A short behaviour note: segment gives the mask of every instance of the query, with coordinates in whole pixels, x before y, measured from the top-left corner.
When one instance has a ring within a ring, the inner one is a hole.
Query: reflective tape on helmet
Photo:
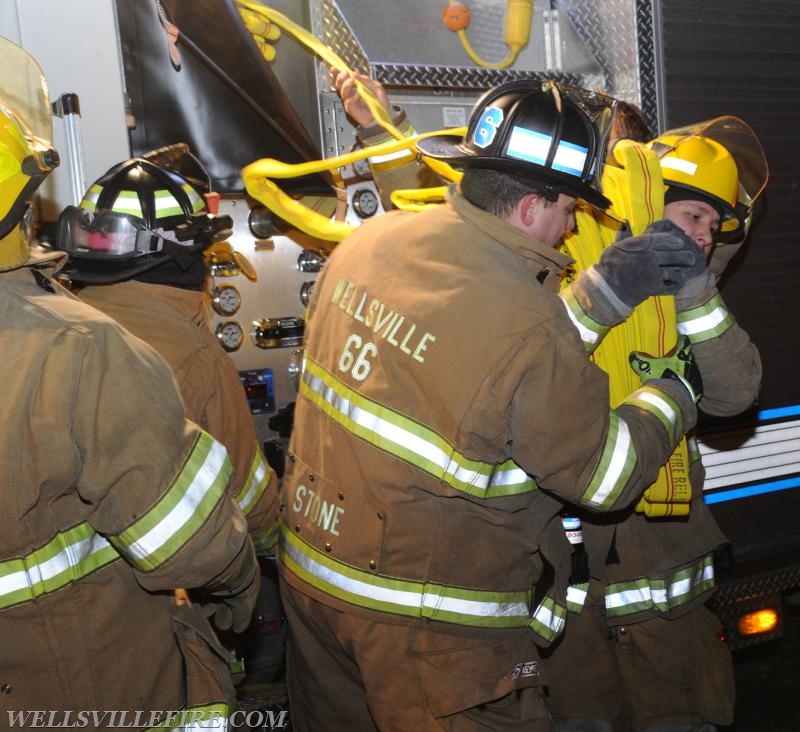
[[[207,433],[201,432],[181,471],[167,491],[161,496],[154,506],[120,534],[108,536],[109,542],[139,570],[150,571],[165,563],[199,531],[224,495],[232,472],[232,467],[225,448]]]
[[[685,311],[677,312],[677,328],[679,333],[687,335],[692,343],[699,343],[718,338],[733,325],[733,320],[720,295],[716,293],[710,300],[699,306]]]
[[[608,616],[617,618],[649,610],[667,613],[692,601],[713,588],[715,583],[713,560],[712,555],[706,555],[692,565],[676,572],[663,579],[649,579],[645,578],[628,582],[619,582],[607,586],[605,594],[605,605]]]
[[[284,522],[280,522],[279,558],[284,567],[306,583],[331,596],[353,605],[376,611],[473,627],[494,628],[516,628],[528,626],[548,641],[554,639],[563,629],[566,610],[549,597],[530,613],[531,591],[504,592],[447,586],[437,583],[397,578],[360,570],[318,550],[293,532]]]
[[[423,425],[359,394],[332,375],[316,362],[307,357],[299,392],[334,421],[356,437],[387,453],[403,460],[459,491],[478,498],[487,499],[523,494],[538,489],[535,481],[510,459],[499,465],[469,459],[461,454],[440,435]]]
[[[144,215],[138,193],[134,191],[120,190],[110,210],[116,213],[130,215],[140,219],[144,219]]]
[[[171,192],[167,190],[157,190],[153,192],[155,220],[177,216],[185,216],[184,209]]]

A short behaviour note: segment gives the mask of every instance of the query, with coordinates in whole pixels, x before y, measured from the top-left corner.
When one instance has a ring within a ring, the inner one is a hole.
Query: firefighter
[[[618,518],[610,554],[593,548],[593,516],[583,515],[588,554],[606,561],[593,569],[600,582],[591,586],[589,602],[581,615],[571,618],[561,643],[553,648],[546,664],[551,675],[550,701],[561,730],[623,730],[670,732],[707,731],[733,722],[735,691],[731,656],[720,636],[720,620],[705,606],[714,591],[714,550],[726,542],[702,497],[704,470],[693,438],[679,445],[656,483],[645,492],[642,502]],[[766,163],[758,139],[744,122],[731,116],[664,133],[644,147],[630,143],[621,153],[627,179],[622,189],[607,177],[604,189],[621,213],[629,201],[640,201],[627,211],[627,232],[648,209],[659,210],[693,239],[709,264],[699,275],[685,283],[672,298],[654,298],[642,305],[625,323],[612,330],[594,356],[623,394],[630,348],[653,347],[657,342],[687,334],[702,375],[704,394],[698,405],[703,412],[718,417],[735,415],[751,406],[758,396],[762,372],[758,350],[727,308],[715,284],[718,276],[744,236],[754,202],[766,182]],[[603,251],[604,225],[596,226],[589,215],[579,222],[577,235],[567,238],[567,249],[587,269]],[[593,664],[575,664],[575,658],[588,653]]]
[[[175,604],[171,590],[178,586],[202,588],[221,623],[239,629],[247,625],[259,587],[255,555],[243,515],[226,492],[232,469],[224,447],[187,419],[169,367],[147,346],[102,314],[69,294],[50,276],[62,253],[31,254],[27,224],[30,199],[57,161],[50,134],[50,110],[44,78],[32,57],[4,38],[0,43],[0,300],[3,398],[0,460],[2,504],[0,542],[0,611],[4,627],[0,664],[0,707],[11,726],[82,726],[93,730],[122,726],[140,729],[157,725],[165,713],[197,723],[200,715],[223,719],[234,696],[224,652],[214,638],[202,607]]]
[[[569,258],[554,249],[573,224],[577,197],[602,208],[607,203],[594,185],[613,108],[606,96],[553,83],[527,80],[490,89],[475,105],[465,140],[434,136],[418,143],[421,154],[463,166],[465,173],[444,204],[419,213],[392,212],[367,222],[336,248],[318,279],[309,309],[305,360],[279,510],[279,563],[290,634],[288,681],[293,726],[300,730],[553,729],[543,697],[544,680],[537,647],[551,645],[562,631],[570,596],[571,548],[558,518],[564,500],[606,514],[635,502],[695,417],[695,400],[703,391],[691,359],[656,358],[644,384],[612,411],[605,376],[588,358],[556,290]],[[672,293],[705,267],[698,248],[672,224],[663,222],[608,249],[594,276],[575,281],[571,290],[597,320],[610,322],[652,293]]]
[[[152,346],[172,368],[189,417],[226,446],[235,471],[229,488],[248,519],[248,529],[260,555],[272,549],[276,540],[274,510],[277,494],[277,479],[261,452],[247,400],[234,364],[208,326],[208,269],[204,255],[209,246],[230,236],[231,217],[210,214],[204,199],[202,169],[187,152],[172,167],[199,168],[190,178],[147,158],[135,158],[118,163],[92,184],[78,206],[68,206],[60,215],[54,246],[70,254],[59,273],[83,300],[120,322],[126,329]]]

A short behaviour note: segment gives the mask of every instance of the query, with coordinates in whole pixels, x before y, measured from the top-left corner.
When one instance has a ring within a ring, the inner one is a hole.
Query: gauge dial
[[[368,218],[377,213],[379,205],[379,201],[375,192],[367,188],[363,188],[354,192],[352,202],[353,208],[358,216],[362,218]]]
[[[218,325],[215,330],[215,334],[223,347],[226,351],[230,352],[238,350],[241,346],[244,339],[244,333],[242,327],[236,321],[226,321]]]
[[[212,304],[213,309],[219,314],[225,316],[231,316],[237,312],[241,305],[241,297],[239,291],[232,285],[223,284],[215,287],[211,290]]]

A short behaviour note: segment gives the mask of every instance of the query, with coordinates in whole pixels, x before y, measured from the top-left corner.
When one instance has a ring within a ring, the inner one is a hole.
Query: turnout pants
[[[544,703],[542,669],[537,650],[525,630],[460,634],[427,630],[424,626],[381,622],[380,617],[345,613],[318,602],[282,583],[282,598],[289,625],[287,680],[292,728],[302,732],[410,732],[555,732]]]

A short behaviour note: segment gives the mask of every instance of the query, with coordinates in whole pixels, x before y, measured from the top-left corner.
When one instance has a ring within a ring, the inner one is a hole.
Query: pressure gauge
[[[244,339],[244,333],[242,327],[236,321],[226,321],[218,325],[215,330],[215,334],[224,349],[229,352],[238,350],[241,346]]]
[[[378,211],[379,203],[378,197],[373,190],[367,188],[363,188],[355,191],[353,195],[352,202],[353,208],[358,216],[363,219],[371,217]]]
[[[223,284],[213,288],[211,292],[211,301],[213,309],[219,314],[225,316],[232,316],[238,311],[241,305],[241,297],[239,291],[232,285]]]

